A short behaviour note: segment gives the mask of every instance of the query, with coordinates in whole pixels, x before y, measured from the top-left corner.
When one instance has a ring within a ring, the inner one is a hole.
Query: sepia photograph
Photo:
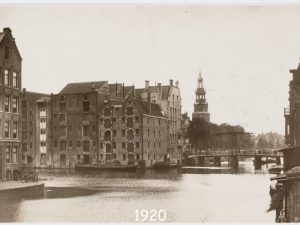
[[[179,3],[122,3],[40,4],[0,3],[0,223],[133,223],[137,224],[152,223],[300,223],[300,4],[213,4],[183,1]]]

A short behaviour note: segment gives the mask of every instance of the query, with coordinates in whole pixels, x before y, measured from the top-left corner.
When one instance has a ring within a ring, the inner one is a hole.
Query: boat
[[[169,162],[162,161],[158,161],[157,163],[156,161],[152,167],[153,169],[158,170],[163,170],[176,169],[181,168],[181,164],[176,164],[178,163],[174,164],[176,163],[173,164]]]
[[[107,163],[99,164],[76,164],[75,166],[75,170],[78,171],[100,171],[104,170],[109,171],[128,171],[135,172],[138,166],[133,164],[126,165],[122,165],[118,162],[105,162]]]
[[[280,174],[280,173],[283,169],[283,166],[281,165],[276,165],[272,166],[272,167],[268,169],[269,173]]]

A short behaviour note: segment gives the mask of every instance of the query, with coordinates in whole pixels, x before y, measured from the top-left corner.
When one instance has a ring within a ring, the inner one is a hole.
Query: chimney
[[[178,86],[179,88],[179,81],[177,80],[175,84],[177,88]]]
[[[117,97],[118,91],[118,83],[116,81],[116,84],[115,89],[116,87],[115,93],[116,98]]]
[[[173,85],[173,80],[171,78],[169,81],[169,86],[172,87]]]
[[[158,89],[159,99],[162,99],[162,88],[161,83],[157,83]]]
[[[135,92],[135,86],[133,84],[133,98],[137,97],[134,95],[136,95]]]
[[[122,90],[123,96],[122,96],[124,100],[125,96],[125,91],[124,82],[122,86]]]
[[[3,27],[3,32],[11,33],[11,29],[9,27],[5,27],[4,29]]]
[[[150,92],[146,93],[148,94],[147,99],[149,106],[149,115],[151,115],[151,93]]]
[[[149,81],[147,79],[145,82],[145,89],[148,90],[149,86]]]

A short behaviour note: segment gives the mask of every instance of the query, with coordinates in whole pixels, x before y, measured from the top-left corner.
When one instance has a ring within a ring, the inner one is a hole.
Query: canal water
[[[0,203],[0,222],[130,222],[135,222],[136,217],[135,210],[165,210],[167,214],[166,222],[173,222],[218,223],[249,222],[274,223],[275,215],[274,211],[267,212],[270,201],[269,190],[271,174],[267,173],[266,166],[260,171],[254,171],[252,161],[240,162],[239,172],[221,174],[182,174],[176,170],[165,173],[149,170],[145,172],[129,173],[94,173],[90,174],[79,173],[69,170],[41,171],[40,178],[44,181],[46,186],[45,195],[31,199],[17,199]]]

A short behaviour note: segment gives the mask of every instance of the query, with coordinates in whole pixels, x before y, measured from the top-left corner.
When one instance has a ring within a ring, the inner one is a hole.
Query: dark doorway
[[[34,159],[30,156],[27,156],[27,164],[32,164],[33,160]]]
[[[134,155],[132,154],[128,154],[128,164],[134,164]]]
[[[89,155],[84,155],[83,158],[83,163],[85,164],[89,164],[90,158],[89,160]]]
[[[60,164],[61,166],[65,166],[66,164],[66,155],[65,154],[61,154],[60,157]]]

